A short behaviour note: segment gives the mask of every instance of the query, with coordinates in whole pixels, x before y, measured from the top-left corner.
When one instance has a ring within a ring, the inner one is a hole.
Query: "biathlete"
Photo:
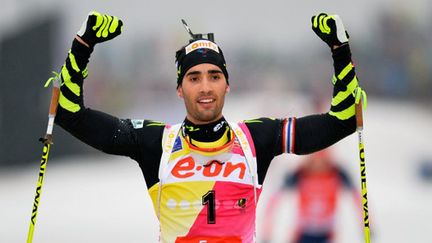
[[[184,100],[186,117],[181,123],[173,125],[146,119],[122,119],[84,106],[83,97],[84,80],[87,76],[87,64],[96,44],[112,39],[121,33],[123,23],[117,17],[91,12],[74,39],[60,74],[62,84],[56,123],[74,136],[90,146],[109,154],[128,156],[137,162],[141,169],[160,224],[160,242],[205,242],[209,243],[226,242],[255,242],[255,228],[256,208],[267,170],[273,158],[283,153],[306,154],[326,148],[354,132],[356,128],[354,107],[356,94],[359,89],[345,28],[337,15],[320,14],[312,18],[312,29],[331,49],[334,62],[334,92],[330,110],[326,113],[297,118],[293,117],[275,119],[265,118],[236,122],[227,121],[222,113],[225,97],[230,91],[228,71],[222,50],[215,42],[212,35],[191,34],[193,38],[176,52],[177,78],[177,95]]]

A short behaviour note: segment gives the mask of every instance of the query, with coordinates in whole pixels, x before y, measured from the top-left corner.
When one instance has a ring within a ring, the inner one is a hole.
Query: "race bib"
[[[198,236],[191,237],[185,236],[183,237],[177,237],[175,243],[242,243],[242,242],[241,238],[236,236],[220,237],[214,237],[208,236],[196,237]]]

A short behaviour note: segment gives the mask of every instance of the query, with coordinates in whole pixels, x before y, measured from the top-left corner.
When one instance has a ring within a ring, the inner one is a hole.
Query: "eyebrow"
[[[195,75],[197,75],[201,74],[201,71],[192,71],[188,73],[187,72],[186,76]],[[215,69],[211,70],[209,70],[208,73],[211,74],[223,73],[222,71]]]
[[[197,75],[201,74],[201,72],[199,71],[192,71],[188,73],[187,72],[186,76]]]
[[[224,73],[220,70],[213,69],[215,70],[209,70],[208,73],[211,74],[222,73],[220,74]]]

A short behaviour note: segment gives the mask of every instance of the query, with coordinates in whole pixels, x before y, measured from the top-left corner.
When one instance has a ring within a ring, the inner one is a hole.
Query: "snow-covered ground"
[[[130,159],[114,156],[103,155],[96,157],[71,157],[49,161],[46,174],[33,242],[55,243],[98,242],[141,242],[157,242],[158,226],[141,172],[137,164]],[[432,148],[430,141],[432,134],[432,113],[414,104],[387,102],[370,99],[369,107],[365,114],[366,157],[369,200],[373,233],[372,242],[376,243],[401,242],[427,243],[432,241],[430,234],[432,229],[432,183],[422,182],[417,175],[420,158],[432,158]],[[19,171],[0,171],[0,243],[26,242],[38,171],[33,167]],[[338,219],[338,242],[362,242],[362,232],[356,209],[348,195],[341,197]],[[263,206],[267,201],[268,197],[276,188],[284,172],[298,165],[300,157],[284,155],[275,160],[269,171],[259,208],[258,223],[258,239],[263,216]],[[336,156],[345,166],[359,187],[359,164],[357,158],[357,135],[352,135],[335,146]],[[278,212],[280,222],[275,229],[276,242],[283,242],[293,218],[293,201],[291,197]],[[257,110],[250,102],[242,102],[231,98],[226,113],[235,119],[235,107],[243,106],[246,111]],[[294,107],[288,113],[298,113]],[[33,162],[38,163],[38,154]],[[248,117],[256,115],[251,112]]]

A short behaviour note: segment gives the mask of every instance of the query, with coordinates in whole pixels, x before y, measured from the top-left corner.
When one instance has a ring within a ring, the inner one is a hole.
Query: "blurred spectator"
[[[343,187],[351,192],[355,202],[359,207],[360,212],[361,199],[360,195],[355,189],[347,173],[337,164],[330,158],[329,149],[317,152],[307,157],[300,167],[292,173],[285,176],[282,188],[271,197],[266,209],[263,233],[263,238],[265,243],[271,242],[272,229],[275,221],[274,216],[274,210],[277,209],[285,192],[292,190],[298,191],[298,202],[296,223],[294,236],[287,236],[286,242],[301,243],[332,243],[335,231],[335,218],[337,202]]]

